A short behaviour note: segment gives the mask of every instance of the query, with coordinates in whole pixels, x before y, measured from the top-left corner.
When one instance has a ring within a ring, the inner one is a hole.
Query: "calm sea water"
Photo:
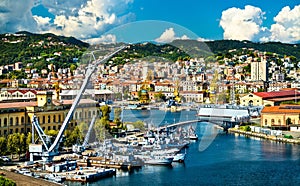
[[[193,125],[197,130],[199,140],[190,144],[187,150],[187,155],[185,163],[173,163],[172,167],[154,166],[146,166],[139,170],[128,172],[119,172],[115,177],[103,179],[93,183],[85,184],[90,186],[103,185],[199,185],[300,185],[300,149],[298,145],[286,144],[262,140],[255,138],[248,138],[232,134],[226,134],[218,131],[213,125],[206,123],[198,123]],[[131,121],[142,120],[157,125],[162,125],[187,120],[195,119],[196,111],[185,111],[173,113],[156,110],[148,111],[132,111],[128,110],[124,112],[124,121]],[[80,183],[73,183],[67,182],[66,185],[83,185]]]

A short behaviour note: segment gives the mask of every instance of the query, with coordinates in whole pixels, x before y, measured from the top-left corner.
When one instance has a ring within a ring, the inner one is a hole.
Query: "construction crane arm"
[[[36,116],[34,115],[32,119],[32,124],[35,128],[44,146],[47,151],[49,150],[48,147],[47,143],[46,142],[47,141],[48,142],[50,141],[48,137],[44,132],[40,126],[38,120]],[[46,141],[45,141],[44,136],[46,139]]]
[[[88,65],[86,72],[84,81],[73,103],[66,117],[58,134],[54,142],[50,147],[48,151],[49,152],[53,152],[53,151],[58,149],[60,140],[61,140],[63,134],[66,129],[69,122],[73,116],[73,114],[80,100],[81,96],[84,92],[88,83],[89,80],[92,74],[98,65],[104,62],[120,51],[126,47],[127,46],[121,46],[119,49],[108,55],[107,55],[102,59],[98,61],[97,59],[94,64],[92,63]],[[92,52],[93,58],[94,56]]]

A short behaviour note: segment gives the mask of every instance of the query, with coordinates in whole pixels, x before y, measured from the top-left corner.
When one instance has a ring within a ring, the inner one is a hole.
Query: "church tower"
[[[37,96],[37,99],[38,107],[51,106],[52,104],[52,96],[54,94],[50,91],[40,91],[39,93],[38,91],[36,98]]]

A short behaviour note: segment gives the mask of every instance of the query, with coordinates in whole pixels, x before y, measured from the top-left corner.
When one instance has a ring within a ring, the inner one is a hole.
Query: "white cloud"
[[[34,32],[36,30],[37,24],[33,17],[32,16],[31,10],[34,5],[34,0],[24,0],[16,2],[15,1],[7,0],[1,0],[0,3],[0,31],[1,33],[10,32],[14,32],[23,30],[32,31]]]
[[[39,24],[39,30],[43,30],[41,31],[47,30],[50,24],[51,18],[47,17],[43,17],[34,15],[33,17],[35,20],[37,24],[38,26]]]
[[[224,29],[224,33],[223,35],[224,39],[246,40],[252,40],[261,30],[260,25],[261,25],[264,18],[264,14],[265,14],[260,8],[248,5],[243,9],[233,7],[226,10],[222,12],[222,16],[220,22],[220,26]]]
[[[206,39],[206,38],[199,37],[198,39],[197,37],[197,41],[203,42],[208,41],[212,41],[210,39]]]
[[[294,9],[289,9],[291,8],[287,6],[283,8],[282,9],[278,14],[276,17],[274,17],[275,24],[271,25],[270,31],[271,33],[270,37],[268,39],[272,41],[279,41],[289,43],[300,41],[300,5],[294,7]]]
[[[110,34],[106,34],[108,35],[103,35],[99,38],[93,38],[85,40],[85,42],[87,42],[91,44],[100,44],[98,43],[106,44],[115,43],[117,42],[117,38],[116,35]]]
[[[53,33],[61,35],[74,36],[80,39],[85,39],[90,38],[101,35],[110,28],[118,25],[123,24],[133,19],[133,14],[129,13],[124,13],[128,6],[128,4],[133,2],[133,0],[90,0],[85,2],[87,3],[81,4],[83,0],[77,0],[73,2],[62,1],[64,2],[64,4],[60,3],[56,6],[49,6],[52,13],[58,13],[55,17],[52,26],[48,29]],[[58,8],[61,6],[65,7],[67,5],[68,9],[62,9]]]
[[[111,28],[131,21],[135,18],[133,13],[128,13],[128,7],[130,3],[133,3],[133,0],[71,0],[73,1],[65,0],[24,0],[17,3],[10,0],[0,0],[0,32],[14,32],[23,30],[27,30],[33,32],[51,32],[58,35],[73,36],[82,39],[90,38],[101,35]],[[37,15],[32,15],[31,9],[38,4],[43,5],[55,18],[45,17]]]
[[[169,28],[167,29],[163,32],[159,38],[155,39],[156,42],[163,43],[168,43],[174,41],[172,40],[180,39],[184,40],[191,39],[186,35],[184,35],[180,37],[176,37],[176,32],[175,34],[174,28]]]

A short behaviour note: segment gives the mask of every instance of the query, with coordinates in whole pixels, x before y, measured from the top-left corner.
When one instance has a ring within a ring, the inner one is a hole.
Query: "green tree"
[[[70,70],[72,74],[75,69],[76,71],[77,66],[75,64],[71,64],[70,66]]]
[[[107,126],[109,126],[109,121],[102,118],[100,119],[98,119],[95,123],[94,128],[96,136],[99,141],[102,141],[107,138],[111,136],[110,135],[107,129]]]
[[[115,108],[114,111],[114,122],[119,121],[121,120],[121,116],[122,110],[121,108]]]
[[[86,134],[88,130],[88,126],[89,127],[87,123],[85,122],[81,122],[80,124],[79,122],[78,128],[81,134]]]
[[[16,186],[16,183],[13,181],[9,179],[2,176],[0,176],[0,185],[3,186]]]
[[[133,128],[137,128],[141,130],[142,131],[146,130],[145,129],[145,125],[143,121],[139,120],[134,122],[131,124],[135,127]]]
[[[32,142],[32,134],[30,131],[27,135],[26,142],[26,150],[28,151],[29,150],[29,146]]]
[[[161,102],[166,100],[166,96],[161,92],[160,92],[156,94],[155,93],[154,97],[157,102]]]
[[[5,137],[0,137],[0,155],[5,155],[7,150],[7,141]]]
[[[19,140],[18,151],[19,159],[21,154],[26,152],[26,137],[24,133],[18,133],[19,135]]]
[[[45,134],[52,137],[56,137],[57,136],[59,131],[55,130],[45,130]]]
[[[9,136],[8,134],[7,143],[7,152],[11,155],[11,159],[14,153],[15,154],[17,150],[18,143],[19,143],[17,138],[14,134],[10,134]]]
[[[72,130],[66,130],[64,134],[65,134],[65,138],[64,145],[67,147],[71,147],[73,145],[78,144],[82,144],[83,142],[83,135],[80,131],[79,127],[77,126]]]
[[[109,120],[110,116],[109,117],[111,110],[111,109],[108,105],[104,105],[100,107],[101,112],[102,114],[101,119],[104,118],[105,120]]]

